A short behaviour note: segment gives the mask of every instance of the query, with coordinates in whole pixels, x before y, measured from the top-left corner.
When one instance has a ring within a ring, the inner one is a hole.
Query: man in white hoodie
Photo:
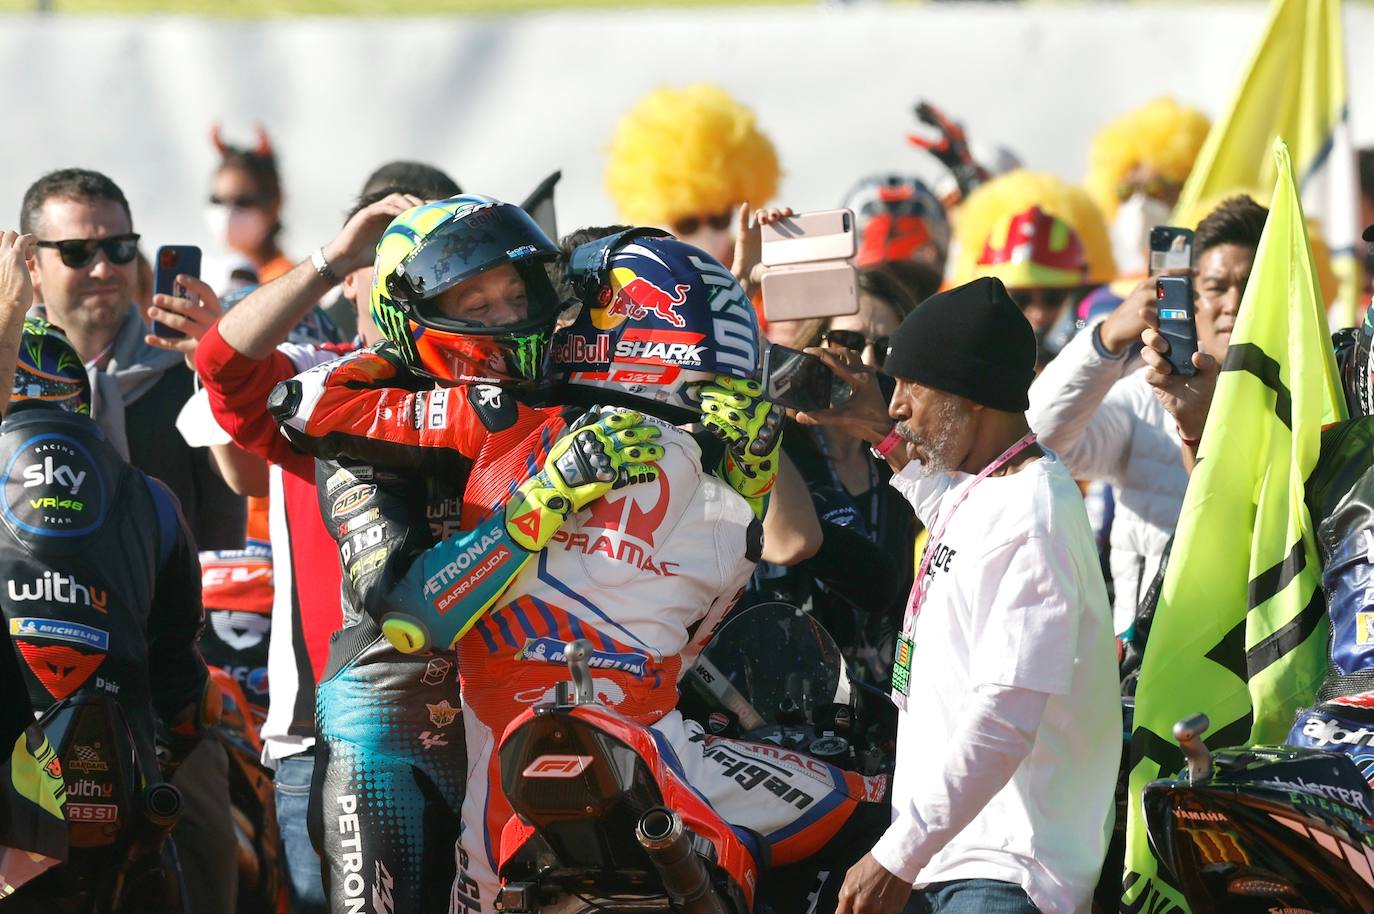
[[[1115,589],[1114,628],[1119,636],[1130,630],[1141,597],[1158,570],[1167,543],[1173,535],[1188,480],[1180,450],[1196,448],[1206,411],[1180,410],[1180,401],[1147,384],[1139,342],[1156,309],[1154,277],[1145,281],[1107,317],[1083,330],[1046,366],[1030,388],[1028,418],[1042,443],[1057,453],[1076,480],[1104,480],[1112,485],[1116,504],[1110,540],[1112,581]],[[1199,224],[1195,237],[1194,291],[1198,340],[1197,375],[1187,383],[1210,392],[1226,350],[1268,211],[1243,195],[1226,200]]]

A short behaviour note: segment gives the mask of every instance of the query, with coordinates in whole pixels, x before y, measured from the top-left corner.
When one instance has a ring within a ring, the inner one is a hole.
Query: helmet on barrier
[[[950,237],[949,223],[943,206],[928,187],[916,177],[893,174],[882,174],[865,177],[846,195],[843,206],[855,212],[859,247],[855,262],[861,267],[869,267],[885,261],[924,259],[936,263],[942,262],[948,249]]]
[[[370,301],[372,318],[386,338],[397,345],[403,358],[415,372],[445,383],[487,383],[517,385],[543,380],[547,370],[548,342],[561,305],[543,265],[557,257],[555,245],[521,208],[484,196],[462,195],[412,208],[397,216],[378,243]],[[481,293],[470,309],[463,297],[478,276],[496,271],[511,271],[508,279],[500,274],[490,277],[496,297],[512,306],[488,307],[492,299]]]
[[[574,249],[569,265],[570,280],[584,306],[574,321],[553,337],[552,376],[568,384],[612,392],[625,399],[699,413],[697,385],[719,375],[757,380],[759,364],[759,331],[753,306],[734,276],[709,254],[656,230],[639,228],[621,232]]]
[[[91,400],[90,386],[84,363],[75,349],[62,332],[45,320],[31,317],[24,320],[10,402],[15,403],[28,401],[49,403],[72,412],[89,415]]]

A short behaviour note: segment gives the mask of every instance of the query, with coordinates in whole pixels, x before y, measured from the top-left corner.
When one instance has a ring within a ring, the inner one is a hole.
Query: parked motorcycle
[[[1178,777],[1153,781],[1144,789],[1143,802],[1149,841],[1156,856],[1172,875],[1195,914],[1349,914],[1374,911],[1374,793],[1349,756],[1332,751],[1281,746],[1226,749],[1212,754],[1200,740],[1209,723],[1203,714],[1175,724],[1174,733],[1187,759],[1187,770]]]
[[[37,719],[59,759],[67,791],[66,814],[69,832],[69,861],[42,874],[3,903],[6,914],[24,912],[39,914],[165,914],[183,911],[183,894],[174,846],[167,838],[181,811],[181,794],[175,787],[149,775],[137,756],[129,726],[118,704],[106,695],[78,694],[57,702]]]

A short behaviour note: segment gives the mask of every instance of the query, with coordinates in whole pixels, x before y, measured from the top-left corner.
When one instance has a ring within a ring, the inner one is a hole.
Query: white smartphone
[[[798,214],[761,227],[762,263],[768,266],[773,266],[850,259],[856,255],[855,217],[850,209],[838,209]]]

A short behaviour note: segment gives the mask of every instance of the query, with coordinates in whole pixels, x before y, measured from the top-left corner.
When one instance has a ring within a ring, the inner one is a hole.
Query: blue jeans
[[[278,760],[274,778],[277,818],[288,875],[288,884],[292,910],[296,914],[325,914],[326,907],[321,875],[320,861],[310,841],[307,826],[307,816],[312,775],[314,770],[314,752],[308,751]]]
[[[1039,910],[1020,886],[1012,883],[987,879],[967,879],[932,884],[914,894],[903,914],[1040,914]]]

